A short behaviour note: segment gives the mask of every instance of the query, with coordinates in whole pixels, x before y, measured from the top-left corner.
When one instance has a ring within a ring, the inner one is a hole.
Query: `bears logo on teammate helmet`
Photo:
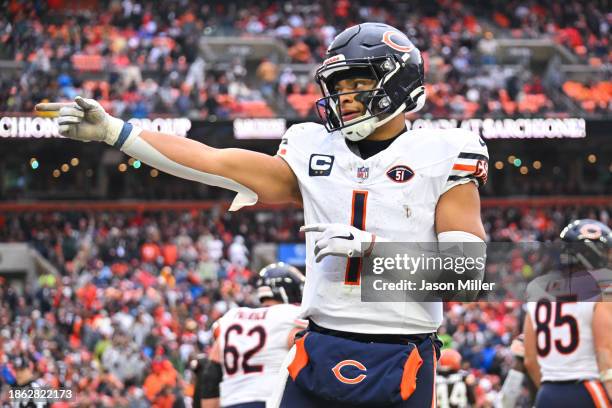
[[[560,238],[564,241],[568,243],[569,263],[581,265],[589,270],[607,267],[610,261],[610,255],[612,255],[612,230],[606,225],[596,220],[590,219],[580,219],[572,222],[565,227],[560,234]]]

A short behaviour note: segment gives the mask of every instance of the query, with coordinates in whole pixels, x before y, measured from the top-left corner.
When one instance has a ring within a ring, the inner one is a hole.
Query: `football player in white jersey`
[[[438,374],[436,377],[436,384],[437,406],[440,408],[465,408],[473,406],[476,402],[474,389],[475,381],[474,376],[461,369],[462,361],[462,356],[458,351],[451,349],[442,350],[440,359],[438,363]]]
[[[243,408],[263,408],[276,382],[281,365],[294,340],[296,333],[304,329],[307,325],[306,321],[299,319],[299,303],[301,299],[304,281],[304,277],[297,268],[281,262],[269,265],[260,271],[256,284],[258,297],[263,307],[257,308],[242,307],[231,309],[215,323],[214,333],[216,340],[211,349],[207,371],[204,375],[204,384],[202,408],[222,407]]]
[[[434,379],[439,344],[434,335],[442,320],[441,302],[361,302],[362,257],[376,256],[377,243],[386,241],[409,242],[438,242],[441,248],[459,242],[481,243],[483,256],[485,232],[481,220],[478,187],[487,180],[488,155],[485,143],[478,135],[462,129],[406,131],[405,113],[419,111],[425,102],[424,69],[421,53],[401,31],[381,23],[366,23],[346,29],[335,38],[316,77],[325,97],[316,103],[327,126],[311,123],[292,126],[285,134],[276,157],[241,149],[216,149],[193,140],[139,129],[107,114],[97,102],[79,97],[69,103],[45,103],[37,105],[38,112],[59,111],[59,130],[62,135],[82,141],[102,141],[151,166],[177,176],[237,191],[230,210],[257,203],[303,203],[307,251],[306,268],[307,278],[302,305],[302,317],[309,320],[308,334],[297,341],[284,393],[277,402],[283,406],[353,406],[357,404],[383,406],[431,406],[435,398]]]
[[[572,222],[561,233],[561,239],[567,243],[567,285],[559,282],[550,286],[551,290],[558,288],[571,288],[572,282],[577,282],[581,289],[587,289],[585,302],[578,300],[584,293],[574,292],[569,295],[561,293],[550,293],[536,301],[528,302],[524,328],[525,358],[524,363],[531,378],[539,388],[536,400],[536,407],[611,407],[610,398],[612,394],[612,303],[592,297],[591,285],[585,285],[585,273],[594,270],[601,270],[607,266],[609,254],[612,250],[612,231],[605,225],[595,220],[584,219]],[[573,279],[574,274],[580,278]]]

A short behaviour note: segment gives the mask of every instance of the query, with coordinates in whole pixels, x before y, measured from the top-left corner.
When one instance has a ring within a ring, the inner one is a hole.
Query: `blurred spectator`
[[[493,33],[489,31],[485,32],[485,33],[483,38],[479,40],[478,45],[478,50],[481,56],[481,61],[483,65],[492,65],[496,64],[496,60],[497,42],[494,38]]]
[[[259,65],[256,72],[257,77],[261,82],[261,92],[268,98],[272,96],[278,79],[278,66],[268,59],[264,58]]]
[[[308,63],[312,61],[312,57],[310,49],[306,43],[302,40],[299,40],[290,46],[287,52],[289,56],[294,62],[303,63]]]

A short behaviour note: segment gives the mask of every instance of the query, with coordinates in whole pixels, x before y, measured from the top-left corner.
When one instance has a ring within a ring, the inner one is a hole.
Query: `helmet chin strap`
[[[377,122],[379,122],[379,119],[375,117],[372,117],[366,120],[344,128],[341,131],[344,137],[351,141],[356,142],[364,139],[375,131]]]
[[[360,122],[342,129],[341,131],[345,138],[349,139],[351,141],[356,142],[364,139],[373,133],[376,129],[385,124],[398,115],[402,113],[406,106],[403,104],[391,114],[382,120],[377,117],[372,117],[362,122]]]
[[[370,135],[378,128],[389,122],[392,119],[403,112],[406,107],[405,103],[398,107],[394,112],[382,120],[377,117],[372,117],[366,120],[344,128],[341,131],[344,137],[351,141],[356,142],[365,139]],[[415,107],[406,113],[416,112],[422,109],[426,100],[426,96],[424,87],[419,87],[412,92],[410,96],[413,98],[417,97]],[[359,118],[356,118],[355,121],[359,121]]]

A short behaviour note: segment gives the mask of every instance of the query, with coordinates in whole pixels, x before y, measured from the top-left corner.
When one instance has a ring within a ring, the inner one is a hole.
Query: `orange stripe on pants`
[[[590,395],[596,407],[597,408],[610,408],[609,400],[605,391],[599,382],[591,380],[583,383]]]

